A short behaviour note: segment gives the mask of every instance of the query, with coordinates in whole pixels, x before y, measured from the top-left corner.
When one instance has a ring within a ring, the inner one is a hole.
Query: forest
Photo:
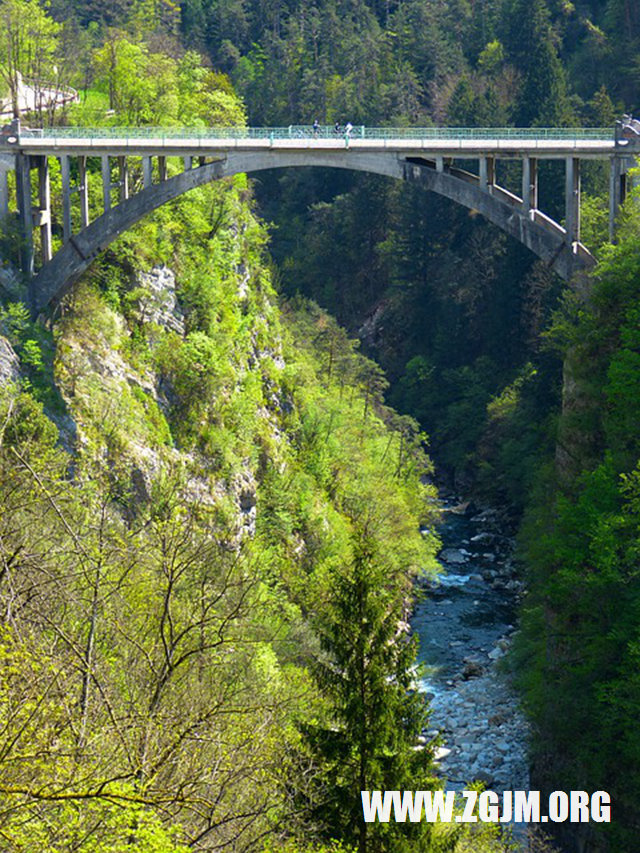
[[[52,315],[35,319],[29,313],[15,216],[0,222],[0,850],[159,853],[225,850],[269,853],[506,853],[511,843],[491,824],[363,823],[360,790],[437,790],[436,739],[415,748],[429,721],[429,704],[415,688],[416,641],[404,631],[417,584],[438,572],[439,485],[506,511],[518,529],[517,568],[526,589],[509,666],[531,725],[531,784],[541,790],[606,790],[612,795],[612,824],[560,825],[540,850],[568,853],[634,853],[640,822],[640,576],[640,209],[631,191],[609,243],[607,165],[593,162],[582,169],[582,240],[598,261],[592,273],[567,282],[482,217],[409,184],[343,170],[291,169],[225,179],[192,191],[149,216],[110,245]],[[0,99],[11,115],[21,80],[78,92],[77,101],[22,117],[31,126],[283,126],[314,123],[404,127],[608,127],[640,107],[640,3],[630,0],[0,0]],[[548,162],[540,167],[540,207],[561,221],[565,204],[563,167]],[[100,193],[100,158],[88,158],[90,193]],[[519,185],[513,162],[498,163],[501,184]],[[62,244],[61,209],[53,210],[53,250]],[[130,181],[143,184],[138,164]]]

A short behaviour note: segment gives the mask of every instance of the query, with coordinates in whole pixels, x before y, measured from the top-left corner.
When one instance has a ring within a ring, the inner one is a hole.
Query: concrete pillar
[[[193,159],[191,155],[187,155],[183,157],[184,169],[184,171],[188,171],[192,169],[192,165]]]
[[[120,202],[124,201],[129,198],[128,169],[128,165],[126,156],[119,156],[118,159],[119,185],[119,198]]]
[[[38,168],[39,192],[39,221],[41,244],[42,262],[45,263],[52,259],[51,221],[50,184],[48,156],[39,157]]]
[[[487,163],[486,157],[480,157],[479,162],[479,184],[481,189],[486,190],[488,181],[487,180],[488,176]]]
[[[80,208],[81,228],[86,228],[89,223],[89,209],[88,186],[88,175],[86,166],[87,162],[86,156],[80,156],[78,160],[79,175],[78,180],[78,189],[80,201]]]
[[[436,171],[440,173],[444,172],[444,158],[441,156],[436,156]]]
[[[533,216],[532,211],[538,208],[538,180],[537,159],[526,156],[523,159],[522,187],[523,209],[530,220]]]
[[[70,183],[70,163],[68,155],[62,155],[60,159],[62,183],[62,197],[63,219],[63,242],[66,243],[70,238],[72,234]]]
[[[8,176],[8,172],[0,167],[0,223],[9,215],[9,197]]]
[[[158,158],[159,178],[160,182],[166,181],[167,177],[167,173],[166,156],[159,156]]]
[[[16,172],[18,207],[19,217],[22,234],[21,263],[23,273],[29,277],[34,275],[33,227],[30,170],[30,156],[25,154],[17,154],[16,159]]]
[[[101,167],[103,190],[103,200],[104,212],[111,210],[111,175],[110,160],[108,155],[102,155],[101,160]]]
[[[620,206],[625,200],[627,189],[627,182],[624,167],[623,158],[616,156],[612,156],[610,164],[609,208],[609,237],[611,242],[615,242],[615,228]]]
[[[203,166],[206,165],[206,157],[204,156],[199,156],[198,158],[198,162],[199,166]]]
[[[480,188],[490,192],[495,183],[495,159],[492,157],[486,157],[482,156],[479,161],[479,178]]]
[[[538,159],[531,158],[530,165],[531,193],[531,208],[537,210],[539,206],[539,182]]]
[[[145,189],[152,185],[152,161],[150,156],[142,156],[143,176],[143,184]]]
[[[565,182],[565,217],[566,239],[569,244],[580,240],[580,162],[578,158],[572,157],[566,157]]]

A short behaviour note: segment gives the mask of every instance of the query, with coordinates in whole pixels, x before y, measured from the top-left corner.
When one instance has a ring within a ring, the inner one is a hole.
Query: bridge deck
[[[352,150],[371,152],[396,152],[404,156],[472,158],[491,156],[503,158],[528,156],[553,159],[571,156],[585,159],[602,159],[619,152],[612,129],[548,129],[484,128],[480,129],[410,128],[405,129],[356,127],[349,135],[335,134],[331,129],[322,128],[315,136],[309,128],[292,128],[166,128],[55,128],[21,131],[17,147],[26,154],[136,156],[220,156],[229,151],[251,152],[287,150],[326,152]]]

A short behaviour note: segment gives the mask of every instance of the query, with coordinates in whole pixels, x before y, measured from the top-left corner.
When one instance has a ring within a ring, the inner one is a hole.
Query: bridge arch
[[[147,187],[110,208],[67,241],[51,260],[47,261],[30,282],[30,298],[36,315],[60,301],[101,251],[148,213],[188,191],[215,180],[241,173],[251,173],[267,169],[315,166],[363,171],[410,182],[476,211],[526,246],[566,280],[579,269],[587,269],[596,262],[582,243],[568,241],[566,230],[537,210],[526,210],[522,200],[496,185],[482,186],[479,176],[422,157],[402,157],[392,151],[384,154],[346,149],[339,151],[306,151],[294,150],[228,152],[224,157],[185,171]]]

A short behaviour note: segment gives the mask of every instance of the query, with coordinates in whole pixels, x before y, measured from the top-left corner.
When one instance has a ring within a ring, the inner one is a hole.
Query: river
[[[474,508],[452,497],[444,501],[444,520],[438,532],[444,544],[439,558],[445,570],[438,582],[426,584],[425,596],[416,606],[411,622],[412,631],[419,637],[419,660],[425,667],[421,686],[431,700],[432,713],[429,730],[423,733],[427,741],[439,733],[443,742],[437,753],[439,767],[448,789],[461,790],[471,780],[481,779],[487,788],[498,791],[529,788],[527,750],[528,726],[518,706],[518,698],[499,664],[515,631],[515,609],[521,586],[514,573],[512,558],[513,544],[506,520],[497,510]]]

